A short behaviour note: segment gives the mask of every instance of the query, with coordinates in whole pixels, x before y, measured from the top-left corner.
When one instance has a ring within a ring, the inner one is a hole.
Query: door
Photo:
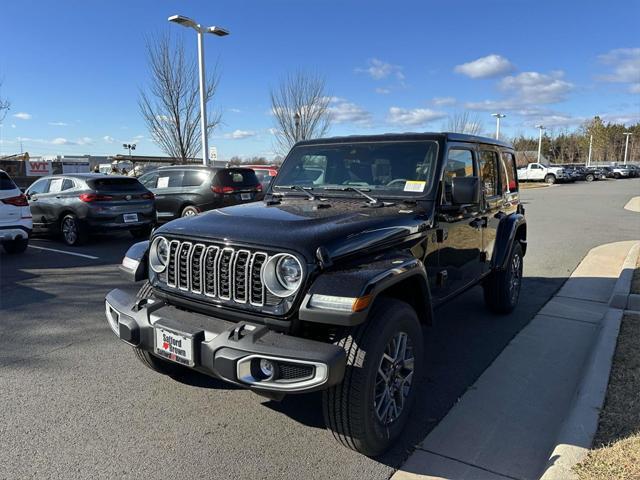
[[[49,189],[50,178],[43,178],[45,179],[40,179],[35,182],[27,189],[26,193],[32,216],[34,230],[41,230],[47,227],[46,226],[43,208],[46,202],[46,195]]]
[[[529,167],[527,179],[530,180],[541,180],[545,177],[544,176],[545,173],[543,168],[540,164],[534,163],[535,164],[530,164]]]
[[[506,213],[502,210],[504,203],[501,190],[499,169],[501,165],[498,148],[490,146],[480,146],[480,167],[481,201],[482,245],[481,264],[484,272],[488,271],[493,257],[498,225]]]
[[[437,215],[437,226],[431,240],[440,244],[438,251],[438,270],[435,275],[434,298],[443,299],[464,288],[478,279],[481,274],[480,256],[482,245],[482,240],[480,214],[480,204],[474,204],[462,206],[453,204],[452,185],[454,178],[476,176],[478,171],[476,153],[473,146],[464,144],[450,144],[447,154],[447,161],[444,169],[442,182],[443,188],[443,195]]]
[[[160,170],[148,173],[140,178],[140,182],[146,187],[154,193],[157,216],[159,221],[167,221],[179,217],[181,213],[180,208],[182,204],[182,188],[183,170]]]

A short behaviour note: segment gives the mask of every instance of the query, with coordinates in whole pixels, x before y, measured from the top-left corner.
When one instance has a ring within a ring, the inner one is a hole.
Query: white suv
[[[0,170],[0,242],[7,253],[11,254],[24,252],[28,244],[28,240],[32,230],[32,217],[27,199],[6,172]]]

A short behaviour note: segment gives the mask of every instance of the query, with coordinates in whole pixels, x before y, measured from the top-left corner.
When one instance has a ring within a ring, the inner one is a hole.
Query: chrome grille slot
[[[218,279],[217,283],[218,297],[223,300],[230,300],[232,294],[231,273],[232,264],[235,251],[231,248],[226,248],[222,249],[218,263],[217,273]]]
[[[178,272],[177,275],[179,289],[188,291],[190,288],[191,273],[190,254],[192,248],[192,244],[188,242],[183,242],[178,250],[177,257]]]
[[[246,250],[238,250],[234,258],[233,265],[233,279],[232,283],[234,288],[233,295],[234,301],[238,303],[247,303],[248,271],[250,256],[250,252]]]
[[[226,246],[210,245],[185,241],[171,240],[169,244],[169,261],[167,267],[167,287],[207,297],[211,299],[238,304],[246,304],[256,307],[275,305],[282,300],[268,293],[261,279],[261,272],[270,255],[265,252],[246,250]]]
[[[265,288],[262,282],[261,273],[262,268],[268,257],[266,253],[256,252],[251,258],[249,270],[250,270],[249,277],[249,286],[250,304],[257,306],[262,306],[265,302]]]

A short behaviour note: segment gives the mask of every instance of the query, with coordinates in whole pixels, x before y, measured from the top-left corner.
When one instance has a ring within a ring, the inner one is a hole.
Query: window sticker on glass
[[[407,192],[423,192],[427,183],[424,181],[415,181],[409,180],[405,182],[404,191]]]
[[[157,181],[157,188],[167,188],[169,183],[169,177],[159,177]]]

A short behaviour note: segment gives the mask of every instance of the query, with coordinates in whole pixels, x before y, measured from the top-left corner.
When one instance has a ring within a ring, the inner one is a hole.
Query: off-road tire
[[[416,397],[417,385],[422,372],[423,360],[423,341],[422,330],[414,309],[406,303],[395,299],[385,298],[376,302],[366,322],[356,327],[345,330],[336,343],[345,349],[347,357],[347,363],[344,377],[341,383],[323,391],[323,411],[326,425],[333,435],[342,445],[368,456],[376,456],[385,451],[401,435]],[[391,339],[403,331],[409,339],[412,347],[414,360],[411,386],[405,399],[403,408],[397,418],[386,426],[380,421],[375,411],[375,385],[383,354]]]
[[[181,213],[181,217],[186,217],[195,216],[199,214],[201,212],[195,206],[189,205],[184,208]]]
[[[585,181],[587,182],[591,182],[595,180],[595,176],[592,174],[587,174],[585,177]]]
[[[60,220],[60,232],[65,243],[70,246],[78,246],[86,243],[88,237],[88,233],[85,225],[80,221],[76,215],[72,214],[67,214]],[[71,232],[67,233],[67,228],[74,229],[75,233],[73,235]]]
[[[551,174],[547,174],[544,179],[544,182],[548,184],[555,184],[557,180],[555,175]]]
[[[513,246],[508,260],[507,267],[503,270],[497,270],[493,271],[483,284],[484,295],[485,303],[488,309],[496,313],[507,314],[513,311],[517,304],[520,292],[522,280],[523,256],[522,247],[517,240]],[[517,285],[513,283],[513,274],[517,275]],[[517,260],[513,259],[517,256]]]
[[[14,240],[7,241],[2,243],[3,248],[7,254],[16,254],[23,253],[26,249],[28,245],[28,239],[19,238]]]
[[[144,350],[137,347],[133,347],[135,355],[142,364],[153,371],[166,375],[174,376],[184,372],[184,370],[178,365],[162,359]],[[152,288],[149,282],[147,280],[142,286],[136,295],[136,298],[141,299],[149,299],[153,292]]]

